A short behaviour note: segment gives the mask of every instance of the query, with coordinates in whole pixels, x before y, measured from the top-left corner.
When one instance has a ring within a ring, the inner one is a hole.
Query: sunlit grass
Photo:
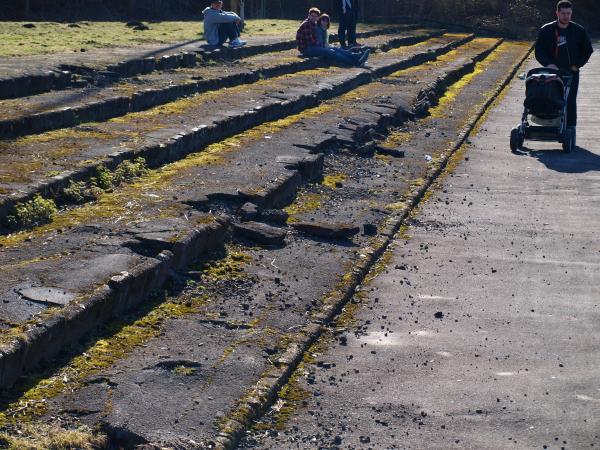
[[[83,49],[136,46],[144,44],[165,43],[202,39],[203,35],[203,23],[191,21],[169,21],[154,23],[144,23],[151,29],[144,31],[138,31],[126,26],[126,22],[90,22],[84,21],[73,24],[52,22],[34,22],[35,28],[26,28],[22,26],[27,22],[2,22],[0,29],[0,56],[21,56],[45,54],[59,52],[79,52]],[[265,20],[249,20],[244,34],[246,37],[266,35],[288,35],[292,40],[299,24],[296,20],[267,19]]]

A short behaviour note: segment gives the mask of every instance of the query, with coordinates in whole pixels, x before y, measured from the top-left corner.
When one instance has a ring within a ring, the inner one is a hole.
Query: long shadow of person
[[[535,150],[524,147],[517,153],[524,156],[529,156],[536,159],[545,165],[549,169],[563,173],[583,173],[596,171],[600,171],[600,155],[578,146],[572,153],[565,153],[561,150]]]

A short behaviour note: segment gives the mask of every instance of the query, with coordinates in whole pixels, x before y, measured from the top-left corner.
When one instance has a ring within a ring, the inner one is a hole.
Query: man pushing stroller
[[[593,51],[592,45],[589,36],[583,27],[571,21],[573,9],[572,2],[568,0],[562,0],[558,2],[556,10],[557,20],[545,25],[540,29],[535,48],[536,59],[544,67],[562,71],[572,76],[567,104],[567,127],[571,128],[574,137],[577,123],[577,97],[579,82],[579,71],[588,61]]]

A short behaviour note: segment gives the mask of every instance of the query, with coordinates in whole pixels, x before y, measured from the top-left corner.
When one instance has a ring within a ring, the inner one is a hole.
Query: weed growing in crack
[[[143,157],[139,157],[132,161],[124,161],[118,165],[114,172],[112,172],[104,166],[100,165],[96,168],[97,176],[91,179],[91,184],[105,191],[110,191],[114,188],[126,182],[130,182],[139,177],[145,175],[148,171],[147,165],[145,160]]]
[[[8,216],[6,220],[7,225],[9,229],[29,228],[51,222],[52,218],[58,211],[55,202],[51,199],[44,199],[40,194],[36,194],[32,200],[22,203],[17,203],[14,214]]]
[[[102,191],[99,187],[92,185],[87,185],[84,181],[76,182],[71,180],[69,186],[63,190],[62,199],[67,203],[82,204],[86,202],[96,200]]]
[[[96,168],[97,176],[91,179],[91,184],[103,190],[108,191],[112,189],[113,183],[113,177],[111,172],[103,165],[100,165]]]
[[[134,179],[142,176],[146,174],[148,170],[145,159],[143,157],[139,157],[132,161],[125,161],[120,164],[115,171],[112,177],[112,182],[115,187],[125,182],[130,182]]]

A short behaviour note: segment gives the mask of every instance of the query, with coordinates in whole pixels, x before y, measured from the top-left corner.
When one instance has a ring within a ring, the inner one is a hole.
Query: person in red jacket
[[[589,36],[582,26],[571,21],[573,10],[572,2],[568,0],[562,0],[558,2],[556,10],[557,20],[544,25],[539,32],[535,47],[535,55],[537,60],[542,66],[565,72],[572,75],[571,87],[567,107],[567,126],[572,128],[574,134],[577,123],[577,96],[579,84],[579,71],[588,61],[593,51],[592,45]]]

